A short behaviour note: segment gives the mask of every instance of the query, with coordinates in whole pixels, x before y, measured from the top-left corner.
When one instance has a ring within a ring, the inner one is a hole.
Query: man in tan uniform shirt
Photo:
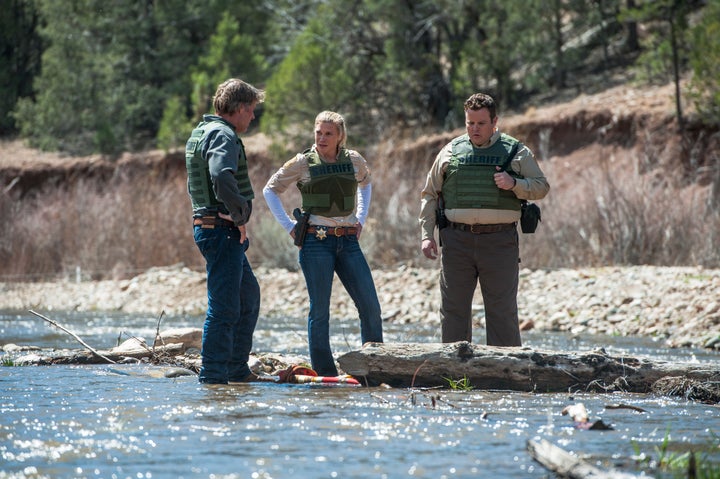
[[[502,133],[497,128],[496,104],[490,96],[478,93],[471,96],[464,104],[467,134],[454,139],[439,152],[428,174],[421,196],[421,210],[419,220],[422,231],[422,252],[428,259],[436,259],[439,252],[434,236],[438,198],[442,193],[448,226],[438,231],[442,246],[441,269],[441,317],[443,342],[472,341],[472,301],[475,289],[479,280],[485,309],[487,344],[495,346],[521,346],[518,318],[517,301],[519,266],[519,249],[517,223],[521,217],[520,200],[536,200],[545,197],[549,190],[549,184],[529,148],[510,136]]]

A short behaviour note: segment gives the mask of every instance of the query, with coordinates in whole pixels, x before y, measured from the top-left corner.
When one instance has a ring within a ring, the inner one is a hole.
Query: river
[[[680,477],[656,470],[651,463],[662,455],[659,451],[667,440],[669,456],[692,450],[703,452],[705,463],[720,465],[718,438],[720,428],[719,407],[688,401],[683,398],[621,393],[604,394],[577,392],[546,394],[478,390],[468,391],[391,389],[254,383],[236,386],[202,386],[195,377],[164,378],[160,367],[145,365],[0,367],[0,478],[537,478],[555,477],[532,459],[526,450],[527,441],[545,439],[580,456],[597,467],[660,477]],[[524,345],[534,348],[581,351],[604,347],[610,355],[636,355],[662,360],[720,364],[720,354],[697,349],[669,349],[647,338],[581,337],[543,332],[524,333]],[[43,312],[97,349],[109,348],[130,335],[153,338],[158,318],[128,314]],[[27,312],[0,312],[0,344],[36,345],[46,350],[81,347],[72,337]],[[254,351],[308,355],[304,319],[261,319],[255,335]],[[388,324],[384,332],[386,342],[438,342],[438,331],[418,325]],[[614,429],[602,431],[577,430],[568,416],[560,414],[565,405],[583,402],[593,420],[600,419]],[[336,321],[332,326],[334,352],[339,355],[359,346],[359,330],[354,321]],[[201,327],[202,317],[164,317],[162,327]],[[647,412],[605,407],[619,404],[631,405]]]

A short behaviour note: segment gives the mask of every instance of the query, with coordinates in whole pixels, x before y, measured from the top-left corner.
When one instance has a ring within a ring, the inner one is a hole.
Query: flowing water
[[[506,391],[472,391],[389,389],[256,383],[234,386],[201,386],[195,377],[164,378],[162,367],[142,365],[0,367],[0,478],[534,478],[555,477],[532,459],[526,449],[528,440],[545,439],[580,456],[597,467],[660,477],[677,477],[652,469],[635,456],[644,454],[649,461],[661,457],[657,450],[669,438],[672,455],[689,450],[706,451],[714,444],[716,450],[703,458],[719,465],[720,408],[676,398],[624,393],[604,394],[571,393],[535,394]],[[603,346],[610,355],[648,356],[652,359],[720,364],[720,354],[699,350],[672,350],[645,338],[574,337],[533,331],[523,335],[526,347],[583,352]],[[153,338],[158,319],[143,315],[43,312],[95,348],[106,349],[131,336]],[[75,339],[31,314],[0,312],[0,344],[34,345],[45,349],[82,348]],[[255,335],[254,351],[308,355],[304,319],[261,320]],[[435,326],[386,324],[385,342],[439,342]],[[576,429],[569,417],[560,414],[565,405],[583,402],[593,420],[600,419],[613,430],[591,431]],[[351,321],[333,322],[333,348],[339,354],[359,346],[357,323]],[[171,318],[162,318],[162,327],[201,327],[203,317]],[[605,408],[612,404],[628,404],[647,411]]]

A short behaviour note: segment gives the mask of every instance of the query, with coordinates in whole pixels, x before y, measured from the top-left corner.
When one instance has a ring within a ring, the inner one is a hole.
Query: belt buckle
[[[478,227],[482,227],[482,225],[478,224],[474,224],[470,225],[470,232],[474,234],[478,234],[482,232],[482,228],[480,228],[480,231],[475,231],[475,227],[478,226]]]
[[[343,236],[343,232],[344,228],[342,227],[334,227],[333,230],[333,234],[336,238],[337,237]],[[339,229],[339,234],[338,232]]]
[[[327,229],[323,227],[316,227],[316,233],[315,235],[318,240],[322,240],[326,239],[327,235]]]

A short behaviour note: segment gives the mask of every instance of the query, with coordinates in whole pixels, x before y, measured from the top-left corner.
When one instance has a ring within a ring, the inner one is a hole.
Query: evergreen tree
[[[145,146],[155,139],[162,111],[169,97],[190,90],[188,67],[198,55],[200,48],[214,25],[208,23],[218,2],[167,0],[163,2],[123,0],[108,3],[100,0],[36,0],[45,25],[40,31],[48,46],[42,56],[42,72],[33,85],[35,97],[22,99],[18,104],[17,115],[22,134],[36,147],[79,154],[98,152],[113,154]]]
[[[193,118],[198,119],[204,114],[212,111],[212,97],[220,83],[232,77],[240,78],[256,86],[264,81],[267,69],[264,56],[258,52],[262,51],[251,36],[242,33],[240,22],[227,10],[222,15],[215,32],[209,39],[206,54],[199,58],[198,64],[191,69],[191,77],[193,85],[192,96]]]
[[[101,28],[90,29],[88,25],[88,1],[59,2],[48,0],[38,0],[39,11],[46,22],[40,32],[48,45],[42,56],[42,74],[35,78],[33,86],[35,98],[23,98],[18,102],[17,119],[23,136],[29,138],[32,146],[48,150],[65,150],[71,152],[87,151],[86,146],[96,144],[101,131],[111,130],[97,91],[100,86],[107,82],[109,72],[108,63],[91,62],[93,50],[101,48],[105,31]]]
[[[0,11],[0,135],[11,133],[15,131],[15,121],[10,113],[14,108],[18,99],[24,97],[32,97],[32,80],[40,71],[40,59],[42,52],[42,43],[38,33],[39,19],[33,0],[7,0]]]
[[[526,95],[553,91],[575,83],[589,74],[600,74],[624,52],[607,39],[623,35],[631,44],[638,24],[650,34],[644,38],[642,63],[649,77],[677,81],[690,60],[695,73],[693,89],[698,107],[707,118],[716,117],[715,20],[718,0],[709,0],[700,26],[692,31],[693,50],[688,48],[690,14],[702,6],[701,0],[552,0],[480,0],[473,2],[449,0],[352,0],[266,0],[260,3],[225,0],[114,0],[8,0],[11,8],[0,11],[0,89],[0,134],[17,129],[37,147],[79,154],[102,152],[111,154],[156,145],[168,148],[179,146],[200,115],[211,111],[210,99],[218,84],[229,77],[239,77],[267,90],[267,101],[258,111],[264,132],[297,135],[305,145],[311,121],[320,110],[331,109],[346,115],[355,144],[411,129],[413,134],[462,126],[462,100],[475,91],[489,92],[505,107],[520,107]],[[682,111],[678,102],[678,118],[682,124]]]
[[[689,52],[688,34],[689,30],[688,18],[690,13],[699,7],[699,2],[691,0],[657,0],[655,1],[637,5],[635,9],[627,9],[622,12],[622,17],[645,23],[650,33],[648,43],[644,51],[638,60],[638,64],[642,68],[640,78],[652,82],[662,82],[673,81],[675,85],[676,115],[679,129],[683,131],[685,122],[682,108],[680,79],[688,64]]]
[[[354,69],[346,44],[337,41],[345,36],[344,25],[337,21],[336,1],[319,6],[316,16],[311,19],[273,75],[268,81],[264,116],[262,120],[262,129],[271,134],[293,134],[296,140],[307,143],[313,120],[319,111],[332,110],[346,114],[360,95],[366,93],[355,88],[353,79],[359,75]],[[300,131],[289,131],[297,125]]]
[[[708,0],[707,6],[704,8],[702,18],[698,24],[692,29],[690,57],[690,63],[693,73],[690,92],[694,103],[703,120],[711,124],[720,125],[720,44],[718,40],[720,36],[720,0]]]

